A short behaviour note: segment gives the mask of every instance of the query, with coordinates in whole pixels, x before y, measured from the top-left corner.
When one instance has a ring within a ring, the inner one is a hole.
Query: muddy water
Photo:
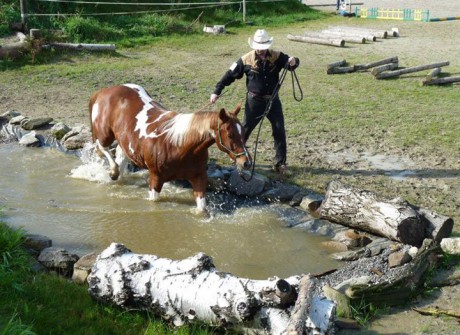
[[[167,184],[161,194],[162,200],[158,202],[147,201],[146,172],[129,173],[122,181],[114,182],[109,180],[105,165],[87,153],[79,157],[61,152],[52,148],[23,148],[16,144],[2,144],[0,148],[0,205],[3,209],[3,221],[14,227],[24,227],[29,233],[43,234],[52,239],[54,246],[62,247],[81,256],[89,252],[100,252],[112,242],[123,243],[135,253],[147,253],[174,259],[186,258],[198,252],[204,252],[213,257],[216,268],[243,277],[261,279],[276,275],[282,277],[303,273],[318,273],[338,266],[320,246],[326,237],[311,234],[298,228],[287,228],[285,223],[293,217],[295,209],[280,205],[269,205],[252,200],[235,199],[227,195],[209,193],[207,196],[212,215],[207,219],[195,215],[191,209],[195,206],[191,190],[177,185]]]

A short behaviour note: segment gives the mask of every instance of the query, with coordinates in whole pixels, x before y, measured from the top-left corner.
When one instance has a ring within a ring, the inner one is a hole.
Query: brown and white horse
[[[240,108],[240,104],[231,114],[222,109],[218,112],[200,112],[183,114],[168,110],[153,100],[142,86],[131,84],[103,88],[92,96],[89,103],[93,139],[97,148],[109,161],[112,179],[116,181],[130,159],[137,167],[149,169],[149,199],[157,200],[165,182],[180,179],[187,179],[192,186],[198,212],[206,212],[206,200],[208,149],[215,142],[218,148],[234,160],[239,171],[250,168],[252,161],[243,141],[243,129],[237,118]],[[108,149],[115,140],[118,144],[114,158]]]

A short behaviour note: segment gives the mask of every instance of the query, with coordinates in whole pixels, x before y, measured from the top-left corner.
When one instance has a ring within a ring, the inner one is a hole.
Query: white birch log
[[[353,35],[349,35],[338,33],[330,32],[321,31],[323,32],[306,32],[305,31],[304,36],[312,37],[326,39],[341,39],[345,41],[346,42],[352,43],[365,44],[366,40],[364,37]]]
[[[323,38],[319,38],[304,36],[292,35],[290,34],[286,37],[290,40],[308,43],[316,44],[333,46],[340,47],[344,47],[345,43],[346,42],[342,39],[336,38],[331,38],[327,39]]]
[[[411,67],[406,68],[393,71],[388,71],[380,73],[376,75],[375,76],[376,79],[383,79],[392,77],[396,77],[404,74],[417,72],[425,70],[444,66],[448,66],[450,63],[449,61],[446,61],[442,62],[430,64],[429,64]]]
[[[309,275],[307,275],[302,277],[300,281],[298,297],[295,305],[291,313],[291,317],[286,331],[286,335],[301,335],[305,332],[307,315],[308,316],[313,299],[313,291],[318,282],[315,278]]]
[[[370,68],[374,68],[382,65],[389,64],[398,64],[398,57],[396,56],[388,58],[378,61],[372,62],[365,64],[356,64],[355,66],[357,70],[366,70]]]
[[[321,218],[325,219],[375,234],[386,237],[392,240],[419,247],[422,243],[426,235],[426,221],[422,220],[418,212],[406,202],[401,199],[396,199],[390,200],[382,199],[372,192],[359,189],[344,185],[338,181],[332,181],[328,186],[324,201],[321,204],[318,210]]]
[[[362,38],[366,41],[373,42],[375,42],[377,39],[375,35],[365,33],[357,31],[342,31],[330,29],[325,29],[320,32],[328,33],[329,34],[333,34],[337,36],[352,36]]]
[[[384,30],[375,29],[359,27],[343,26],[335,26],[333,27],[329,27],[328,31],[329,30],[344,32],[352,32],[365,34],[369,35],[373,35],[378,38],[386,39],[388,36],[388,31]],[[393,36],[393,32],[391,32],[390,35]]]
[[[76,44],[72,43],[66,43],[54,42],[47,45],[41,46],[44,48],[68,49],[71,50],[79,50],[100,51],[111,51],[115,50],[115,45],[113,44],[88,44],[80,43]]]
[[[371,70],[371,73],[374,77],[381,73],[385,71],[394,70],[398,68],[399,64],[398,62],[393,62],[395,63],[391,63],[382,65],[376,67]]]
[[[96,299],[127,308],[131,307],[152,311],[171,321],[177,326],[196,320],[213,325],[224,326],[228,329],[263,329],[272,334],[281,334],[286,328],[289,320],[288,316],[296,297],[300,276],[293,276],[285,279],[273,278],[265,280],[254,280],[241,278],[216,270],[210,257],[202,253],[186,259],[177,261],[158,257],[153,255],[144,255],[134,254],[122,244],[113,243],[99,255],[88,278],[90,294]],[[330,307],[331,313],[323,323],[331,326],[335,317],[335,309]],[[322,299],[320,304],[325,304]]]
[[[460,76],[455,76],[451,77],[435,78],[428,80],[425,77],[421,82],[421,86],[430,85],[439,85],[450,84],[460,82]]]

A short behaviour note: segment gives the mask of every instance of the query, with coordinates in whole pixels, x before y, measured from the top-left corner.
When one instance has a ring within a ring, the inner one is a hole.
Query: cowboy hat
[[[250,47],[255,50],[264,50],[269,49],[271,45],[273,42],[273,37],[270,37],[267,32],[263,29],[258,29],[255,33],[253,38],[249,37],[248,42]]]

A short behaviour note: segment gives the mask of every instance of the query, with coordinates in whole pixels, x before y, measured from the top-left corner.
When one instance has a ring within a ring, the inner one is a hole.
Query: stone
[[[51,133],[56,139],[61,140],[64,136],[66,134],[72,129],[60,121],[59,123],[57,123],[52,127],[50,131]]]
[[[332,250],[335,252],[343,252],[348,250],[348,249],[347,245],[341,242],[337,241],[324,241],[321,243],[323,247],[327,249]]]
[[[13,118],[21,115],[22,114],[14,110],[10,110],[0,115],[0,117],[7,119],[9,121]]]
[[[79,257],[74,254],[70,254],[67,250],[59,248],[54,247],[50,247],[43,250],[38,257],[38,261],[50,271],[54,271],[61,275],[68,277],[72,276],[73,268],[74,264],[78,261]]]
[[[25,234],[24,237],[24,247],[40,252],[45,249],[52,246],[52,240],[47,237],[47,236],[36,234]]]
[[[268,178],[256,173],[250,179],[250,173],[244,172],[243,177],[241,177],[236,169],[230,174],[227,187],[230,192],[239,195],[251,196],[251,197],[260,195],[264,190],[268,182]]]
[[[405,264],[411,261],[412,259],[407,250],[399,250],[401,251],[394,252],[390,254],[388,259],[389,267],[392,268],[400,266]]]
[[[310,206],[311,203],[320,202],[324,200],[324,196],[313,192],[308,194],[303,197],[301,202],[299,206],[303,209],[308,211],[309,210],[311,209]]]
[[[359,277],[354,277],[343,281],[337,285],[333,287],[336,290],[342,293],[347,294],[347,289],[354,286],[364,286],[369,285],[369,284],[372,280],[372,276],[361,276]]]
[[[460,255],[460,238],[446,238],[442,239],[440,244],[441,248],[445,253],[453,255]]]
[[[261,195],[262,198],[268,201],[273,201],[290,202],[296,194],[302,190],[298,186],[281,183],[277,182],[271,186],[273,187]]]
[[[78,284],[83,284],[87,282],[87,278],[90,273],[92,268],[95,263],[97,258],[97,254],[93,253],[84,256],[79,259],[74,265],[73,273],[72,278],[73,281]]]
[[[63,136],[61,140],[65,149],[70,150],[77,150],[83,148],[85,144],[92,141],[92,136],[90,127],[84,126],[78,126],[73,128]]]
[[[53,120],[53,118],[47,117],[43,117],[39,118],[27,119],[22,122],[21,123],[21,127],[26,130],[32,130],[41,128],[45,126],[48,126]]]
[[[324,285],[322,289],[324,293],[325,297],[337,303],[337,314],[340,316],[348,318],[352,317],[352,313],[351,309],[350,300],[345,294],[327,285]]]
[[[23,136],[19,141],[19,144],[23,146],[30,147],[40,147],[41,145],[41,143],[37,136],[37,135],[35,131],[31,131]]]

